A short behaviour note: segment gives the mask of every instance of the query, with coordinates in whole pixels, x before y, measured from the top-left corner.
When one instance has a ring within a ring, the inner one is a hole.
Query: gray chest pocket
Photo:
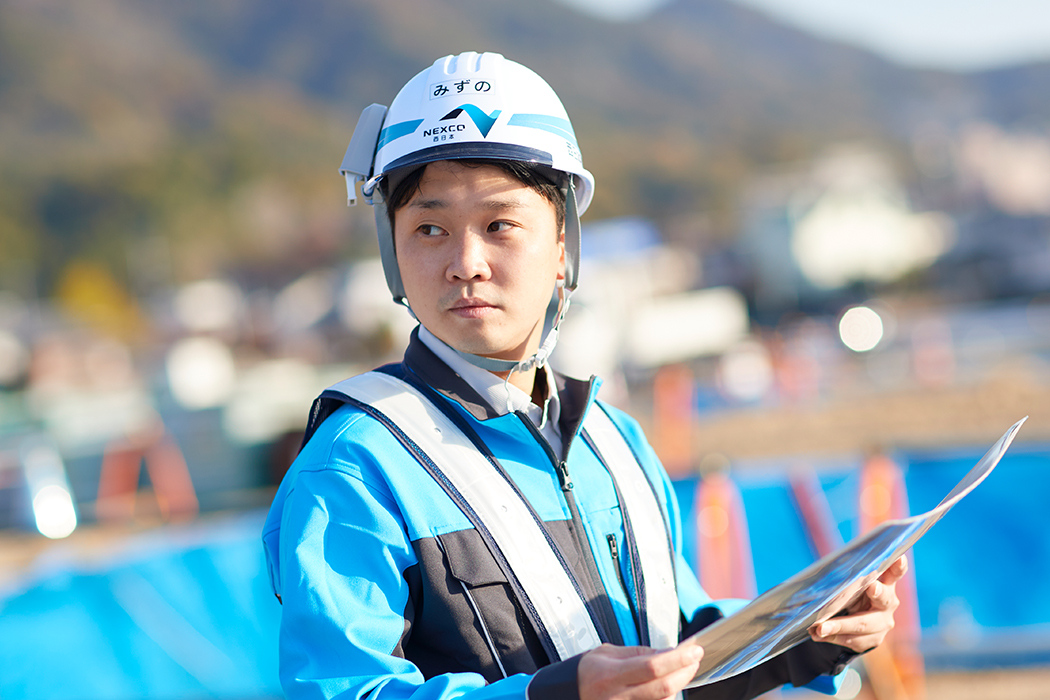
[[[483,668],[482,673],[489,681],[518,673],[533,673],[546,659],[536,631],[509,583],[508,579],[476,530],[470,529],[438,536],[439,546],[442,551],[446,568],[445,587],[441,593],[448,596],[444,602],[460,634],[464,637]]]
[[[470,529],[438,536],[445,554],[451,576],[472,588],[494,584],[509,584],[508,579],[476,530]]]

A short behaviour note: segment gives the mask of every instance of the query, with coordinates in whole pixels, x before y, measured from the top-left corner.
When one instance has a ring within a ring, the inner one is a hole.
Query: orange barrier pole
[[[96,518],[101,522],[109,522],[127,520],[133,516],[135,507],[135,495],[137,491],[143,448],[130,439],[112,440],[104,449],[103,458],[99,479],[95,507]]]
[[[650,432],[655,450],[668,473],[672,475],[688,474],[693,468],[694,456],[692,442],[694,416],[695,418],[693,374],[684,364],[661,367],[655,374],[653,382],[653,426]]]
[[[734,482],[725,473],[712,473],[705,476],[698,482],[696,496],[697,568],[701,585],[713,599],[732,598],[753,598],[757,595],[753,562],[746,519],[741,496]]]
[[[162,516],[166,520],[176,520],[191,519],[196,516],[199,510],[199,504],[186,462],[178,446],[169,435],[164,434],[145,455],[145,461]]]
[[[895,614],[895,626],[882,647],[869,654],[871,659],[865,663],[869,669],[873,687],[880,700],[899,698],[906,700],[923,700],[925,696],[925,678],[924,663],[919,647],[920,628],[914,570],[912,565],[895,587],[900,604]],[[874,454],[862,465],[859,494],[859,508],[860,530],[863,534],[885,520],[906,517],[909,513],[906,488],[902,471],[894,461],[882,454]]]
[[[789,477],[789,487],[812,547],[817,558],[823,557],[841,547],[844,543],[833,517],[824,491],[814,470],[810,468],[795,469]]]
[[[186,462],[181,451],[161,424],[130,438],[113,440],[105,447],[95,507],[97,520],[111,522],[131,519],[134,515],[139,476],[144,460],[161,516],[166,521],[192,518],[199,512],[199,505]]]

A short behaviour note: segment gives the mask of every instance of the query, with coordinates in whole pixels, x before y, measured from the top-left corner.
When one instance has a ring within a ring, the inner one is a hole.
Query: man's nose
[[[448,268],[448,275],[451,280],[458,280],[465,281],[483,279],[487,279],[490,273],[486,252],[486,245],[482,236],[468,230],[456,238],[452,259]]]

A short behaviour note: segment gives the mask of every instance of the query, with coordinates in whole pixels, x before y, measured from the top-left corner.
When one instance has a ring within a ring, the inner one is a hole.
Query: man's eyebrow
[[[426,209],[426,210],[447,208],[448,204],[445,200],[434,198],[422,199],[424,198],[415,198],[406,205],[406,208],[411,208]]]
[[[526,206],[520,199],[513,197],[509,198],[495,198],[483,200],[480,204],[481,207],[490,210],[501,211],[522,208]],[[427,210],[434,210],[447,208],[451,205],[445,200],[440,198],[417,198],[410,201],[405,208],[411,208]]]
[[[527,205],[518,198],[512,197],[510,198],[492,199],[486,200],[482,203],[485,208],[499,211],[523,208]]]

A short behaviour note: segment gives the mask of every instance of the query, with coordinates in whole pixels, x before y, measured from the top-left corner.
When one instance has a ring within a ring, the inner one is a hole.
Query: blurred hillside
[[[95,260],[141,296],[168,284],[224,273],[248,284],[284,284],[318,263],[373,250],[365,208],[347,214],[335,169],[361,108],[373,101],[389,103],[399,86],[438,56],[468,50],[497,50],[538,70],[561,94],[576,125],[585,159],[601,183],[589,219],[636,213],[651,218],[688,244],[735,236],[740,189],[759,170],[810,159],[830,142],[861,138],[895,155],[901,172],[911,172],[914,136],[932,122],[947,128],[980,119],[1013,128],[1045,123],[1050,114],[1049,65],[965,75],[903,69],[866,52],[819,40],[723,0],[678,0],[639,22],[617,24],[586,17],[550,0],[525,3],[437,0],[320,0],[291,4],[232,0],[223,3],[21,0],[0,6],[0,237],[2,287],[28,297],[60,291],[72,260]]]

